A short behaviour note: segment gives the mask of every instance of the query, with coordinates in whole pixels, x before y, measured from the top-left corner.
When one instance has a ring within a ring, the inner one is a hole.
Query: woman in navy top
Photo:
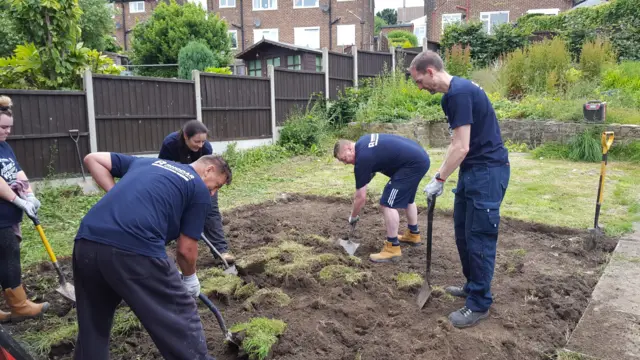
[[[36,216],[40,203],[34,195],[25,173],[21,168],[11,147],[6,141],[13,126],[12,100],[6,96],[0,96],[0,282],[6,302],[10,307],[10,313],[0,310],[0,323],[10,321],[15,322],[38,316],[49,309],[49,303],[36,304],[28,300],[21,279],[20,248],[21,235],[20,226],[24,212],[31,217]]]
[[[212,147],[207,138],[208,128],[201,122],[197,120],[190,120],[184,124],[180,130],[167,135],[163,142],[159,155],[159,159],[169,160],[185,164],[189,164],[197,160],[202,156],[212,154]],[[218,193],[216,192],[211,198],[211,211],[208,213],[204,229],[204,233],[207,238],[224,258],[229,263],[235,262],[234,256],[230,254],[224,235],[222,220],[218,204]]]

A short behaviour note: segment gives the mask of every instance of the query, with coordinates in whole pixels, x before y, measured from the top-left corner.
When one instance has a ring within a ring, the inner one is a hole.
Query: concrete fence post
[[[194,81],[195,94],[196,110],[196,117],[198,121],[203,122],[202,111],[202,107],[201,84],[201,79],[199,70],[192,70],[192,78]]]
[[[329,99],[330,80],[329,75],[329,52],[328,48],[324,47],[323,49],[322,47],[322,68],[325,75],[325,99]]]
[[[356,45],[352,46],[353,66],[353,87],[357,89],[359,80],[358,79],[358,51]]]
[[[86,69],[84,73],[83,79],[83,83],[85,92],[88,124],[89,136],[89,148],[91,153],[98,151],[97,140],[96,123],[95,114],[94,93],[93,88],[92,73],[90,69]]]
[[[389,50],[391,54],[392,61],[391,62],[391,67],[392,75],[395,76],[396,60],[396,53],[395,49],[397,49],[393,46],[391,46],[390,45]]]
[[[276,114],[275,86],[275,69],[273,65],[268,65],[268,76],[270,80],[270,104],[271,116],[272,138],[273,144],[276,144],[279,136],[277,127]]]
[[[423,38],[422,45],[422,52],[427,51],[428,49],[428,40],[425,36],[425,38]]]

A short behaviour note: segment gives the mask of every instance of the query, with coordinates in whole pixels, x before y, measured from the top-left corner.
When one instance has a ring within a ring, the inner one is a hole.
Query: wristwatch
[[[442,179],[440,176],[440,172],[437,172],[435,175],[435,179],[441,182],[445,182],[445,179]]]

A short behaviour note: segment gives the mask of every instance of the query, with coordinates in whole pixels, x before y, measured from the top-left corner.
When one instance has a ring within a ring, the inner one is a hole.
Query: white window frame
[[[355,45],[357,38],[356,28],[355,24],[347,24],[343,25],[337,25],[336,35],[337,41],[337,46],[346,46]],[[351,43],[344,43],[340,41],[340,28],[344,29],[348,28],[352,28],[353,30],[353,42]]]
[[[231,48],[233,50],[238,49],[239,42],[238,37],[238,30],[228,30],[228,34],[230,35],[233,34],[235,35],[236,43],[236,47],[233,47],[233,44]]]
[[[266,31],[269,32],[274,31],[276,39],[275,40],[271,39],[273,41],[279,41],[279,29],[277,28],[271,28],[269,29],[254,29],[254,34],[253,32],[254,38],[254,44],[262,40],[263,38],[262,33]],[[261,34],[261,36],[257,37],[259,36],[256,34]]]
[[[457,18],[458,23],[459,22],[462,22],[462,13],[445,13],[447,14],[442,14],[441,19],[441,33],[443,33],[445,28],[445,22],[444,19],[447,18]],[[453,23],[450,19],[450,21],[446,23],[447,24],[451,24]]]
[[[423,25],[414,26],[414,34],[418,39],[419,43],[422,43],[422,41],[426,36],[426,24],[421,24]],[[419,29],[422,29],[423,34],[422,37],[418,36],[419,35],[415,32]]]
[[[135,1],[133,2],[129,2],[129,12],[132,13],[144,13],[145,11],[145,1]],[[140,4],[142,4],[142,10],[138,10],[136,6]]]
[[[301,5],[303,6],[297,6],[295,5],[296,1],[297,0],[293,0],[293,8],[296,9],[313,8],[319,8],[319,0],[315,0],[315,5],[311,6],[307,6]],[[301,0],[303,4],[304,4],[304,0]]]
[[[502,14],[506,13],[507,17],[507,22],[505,23],[509,23],[510,13],[510,11],[492,11],[490,12],[481,12],[480,15],[480,19],[483,23],[485,20],[489,22],[488,23],[487,30],[488,28],[487,34],[492,34],[491,20],[491,16],[497,14]],[[489,17],[487,19],[483,19],[484,15]]]
[[[255,11],[264,11],[277,10],[278,8],[278,0],[269,0],[272,6],[273,7],[266,8],[258,7],[257,9],[255,6],[257,1],[261,4],[263,0],[252,0],[252,10]]]
[[[527,10],[527,14],[537,14],[554,15],[558,15],[560,11],[560,9],[558,8],[551,8],[547,9],[533,9]]]
[[[301,46],[308,47],[314,49],[320,49],[320,26],[316,26],[314,27],[294,27],[294,44],[297,46]],[[306,31],[308,30],[317,30],[317,47],[315,47],[304,45],[300,45],[297,40],[296,36],[298,31]]]
[[[227,5],[223,5],[222,2],[224,0],[219,0],[219,8],[235,8],[236,6],[236,0],[225,0],[227,4]],[[233,5],[228,5],[231,2],[233,2]]]

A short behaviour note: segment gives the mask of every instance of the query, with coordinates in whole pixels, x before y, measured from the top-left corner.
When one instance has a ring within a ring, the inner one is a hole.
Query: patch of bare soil
[[[225,213],[225,231],[232,250],[240,260],[266,258],[258,261],[245,261],[240,275],[245,283],[254,283],[259,288],[280,288],[291,298],[285,307],[272,301],[246,307],[244,299],[231,297],[226,305],[211,294],[229,326],[260,315],[280,319],[287,323],[286,331],[273,348],[270,358],[284,360],[345,359],[547,359],[563,345],[584,311],[608,253],[615,247],[617,240],[608,238],[593,252],[583,251],[582,244],[586,231],[550,227],[502,217],[494,279],[492,285],[494,301],[489,318],[474,327],[462,330],[451,327],[446,315],[462,307],[465,301],[436,292],[421,311],[415,304],[418,289],[399,290],[396,281],[398,273],[425,273],[426,246],[402,247],[403,260],[395,264],[375,264],[368,261],[368,254],[380,251],[385,239],[384,223],[376,202],[368,203],[354,235],[355,241],[361,243],[356,254],[362,261],[348,257],[334,240],[348,235],[347,219],[351,205],[348,199],[287,195],[274,202],[244,207]],[[460,285],[464,281],[453,234],[452,213],[437,212],[434,219],[432,273],[432,284],[436,286]],[[55,273],[44,266],[25,275],[30,294],[52,301],[53,313],[60,317],[70,311],[70,305],[55,292]],[[146,331],[141,330],[125,337],[112,337],[113,359],[161,359]],[[237,359],[237,352],[223,345],[223,337],[214,316],[204,308],[200,311],[207,335],[209,349],[218,360]],[[326,266],[349,267],[357,277],[324,278]],[[62,344],[51,352],[49,359],[72,359],[72,345]],[[214,265],[214,260],[203,245],[200,249],[199,269]],[[14,333],[46,324],[45,320],[10,326]],[[281,244],[286,241],[304,245],[301,253],[287,250]],[[426,243],[426,209],[420,209],[420,228]],[[70,262],[65,259],[62,267],[70,274]],[[401,212],[401,231],[407,226]],[[283,248],[278,252],[267,252],[278,247]]]

